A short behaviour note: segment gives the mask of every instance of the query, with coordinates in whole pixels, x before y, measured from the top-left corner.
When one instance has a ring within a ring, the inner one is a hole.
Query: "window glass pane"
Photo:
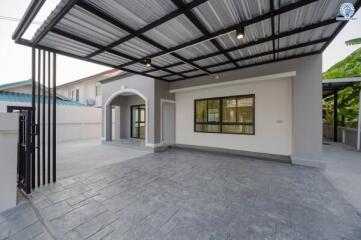
[[[210,100],[208,100],[208,122],[219,122],[220,108],[220,100],[218,99]]]
[[[207,100],[199,100],[201,101],[196,101],[196,122],[207,122]]]
[[[249,98],[241,98],[237,99],[237,122],[240,123],[253,123],[254,121],[254,113],[253,98],[251,97]]]
[[[220,132],[220,125],[216,125],[204,124],[196,124],[196,132],[207,132],[211,133]]]
[[[222,132],[225,133],[230,133],[247,134],[254,134],[254,127],[251,125],[240,125],[236,124],[238,125],[223,125],[222,128]]]
[[[220,132],[220,125],[205,125],[207,126],[207,130],[206,131],[211,133]]]
[[[236,122],[236,107],[237,102],[235,98],[234,99],[228,98],[230,99],[223,99],[223,122],[228,123],[232,122]]]

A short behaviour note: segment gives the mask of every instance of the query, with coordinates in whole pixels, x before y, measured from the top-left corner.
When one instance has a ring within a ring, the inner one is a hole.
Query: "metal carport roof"
[[[33,0],[13,36],[14,40],[18,43],[50,51],[119,69],[167,81],[177,81],[199,76],[227,71],[251,66],[321,53],[347,22],[336,20],[342,0],[213,0],[102,0],[62,0],[30,40],[21,37],[45,0]],[[244,39],[238,40],[235,33],[240,27],[244,27]],[[358,10],[361,4],[361,0],[349,0]],[[151,58],[151,66],[144,65]]]

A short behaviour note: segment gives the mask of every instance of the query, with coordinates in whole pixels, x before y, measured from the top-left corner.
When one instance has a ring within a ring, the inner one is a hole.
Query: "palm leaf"
[[[355,45],[360,44],[361,44],[361,38],[354,38],[356,39],[352,39],[345,42],[347,46]]]

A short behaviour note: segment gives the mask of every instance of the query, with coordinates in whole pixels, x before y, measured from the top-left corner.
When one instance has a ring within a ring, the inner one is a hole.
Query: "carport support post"
[[[105,132],[105,140],[107,141],[111,141],[112,139],[112,107],[109,103],[109,105],[107,105],[105,111],[106,111],[105,118],[106,127]]]
[[[358,124],[357,139],[357,150],[360,150],[361,148],[361,139],[359,138],[361,138],[360,134],[361,136],[361,90],[360,88],[359,95],[359,107],[358,116],[359,114],[358,120]]]
[[[334,142],[337,142],[338,137],[337,134],[338,125],[337,120],[338,119],[337,114],[337,109],[338,111],[337,104],[337,89],[334,93],[334,112],[333,116],[334,120],[333,118],[334,128]]]

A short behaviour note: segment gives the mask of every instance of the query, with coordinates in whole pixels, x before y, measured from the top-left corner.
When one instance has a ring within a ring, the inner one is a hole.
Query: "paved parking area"
[[[44,187],[31,195],[30,199],[45,227],[52,234],[46,235],[46,231],[31,235],[37,239],[51,239],[51,235],[58,239],[129,239],[230,240],[238,239],[309,240],[361,240],[361,219],[354,209],[318,170],[288,164],[257,160],[240,157],[172,149],[165,152],[148,154],[131,160],[122,162],[78,176],[63,179],[54,184]],[[23,230],[13,225],[8,232],[15,234]],[[28,229],[39,222],[35,221],[21,225]],[[8,220],[2,218],[1,229]],[[9,237],[3,234],[1,239]]]
[[[359,213],[361,213],[361,152],[351,147],[341,143],[328,142],[329,145],[323,145],[323,160],[328,164],[324,172],[326,176],[343,195],[347,200],[357,208]]]
[[[138,157],[149,153],[150,151],[144,148],[138,147],[134,144],[133,145],[129,144],[102,144],[100,140],[94,139],[96,140],[87,140],[75,141],[59,143],[57,146],[57,178],[60,179],[67,177],[73,176],[108,165]]]

